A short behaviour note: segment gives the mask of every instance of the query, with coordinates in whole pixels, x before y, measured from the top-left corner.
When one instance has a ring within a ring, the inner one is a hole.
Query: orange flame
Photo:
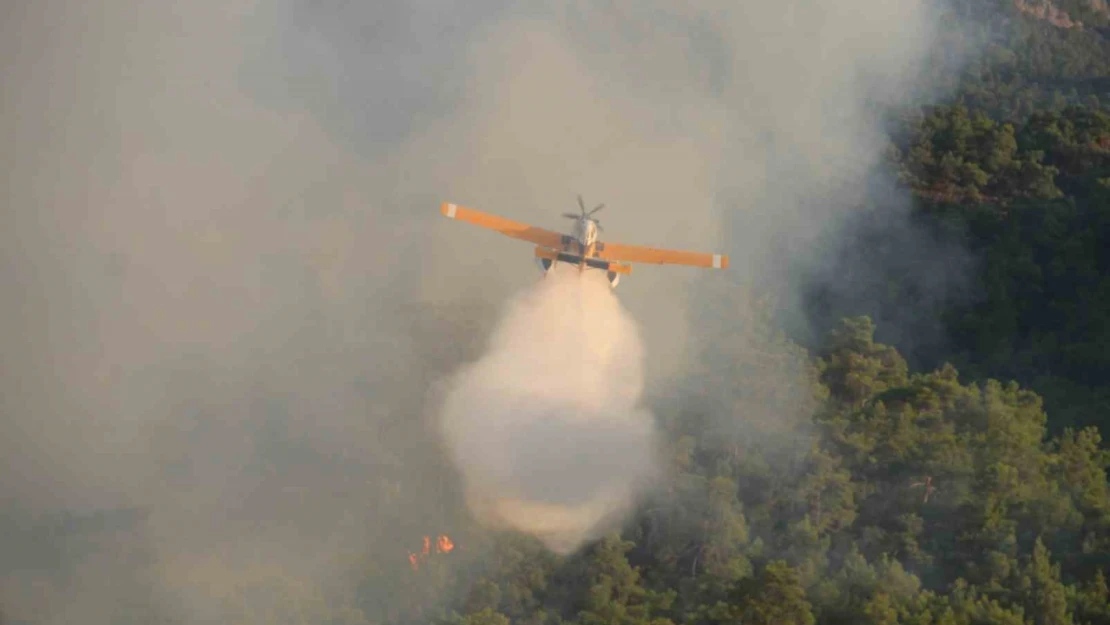
[[[415,572],[419,569],[420,560],[429,556],[431,549],[431,538],[428,536],[423,536],[423,543],[422,554],[410,553],[408,557],[410,564]],[[441,534],[437,536],[435,547],[437,553],[450,553],[455,547],[453,542],[446,534]]]
[[[448,553],[454,549],[454,544],[448,536],[444,535],[439,535],[437,539],[437,551],[443,553]]]

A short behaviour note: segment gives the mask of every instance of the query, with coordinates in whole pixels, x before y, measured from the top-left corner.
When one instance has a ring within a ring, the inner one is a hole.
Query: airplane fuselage
[[[583,217],[576,220],[574,231],[574,236],[583,251],[587,248],[593,247],[597,240],[598,231],[596,222],[588,217]]]
[[[552,250],[548,253],[537,254],[537,262],[545,274],[553,269],[559,261],[577,265],[580,272],[584,271],[589,267],[605,270],[611,286],[615,288],[620,278],[620,273],[627,273],[631,269],[625,266],[622,271],[610,266],[610,262],[597,259],[599,244],[598,237],[599,229],[596,221],[585,216],[576,219],[571,233],[562,235],[562,241],[558,251]]]
[[[579,264],[580,271],[585,269],[586,259],[594,256],[598,233],[598,227],[596,221],[585,216],[576,219],[573,236],[579,247],[578,251],[581,257]]]

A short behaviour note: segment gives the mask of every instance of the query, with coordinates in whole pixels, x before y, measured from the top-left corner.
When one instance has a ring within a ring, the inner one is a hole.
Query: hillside
[[[669,487],[654,498],[621,537],[612,536],[569,558],[552,557],[533,541],[502,536],[474,550],[491,549],[472,573],[441,562],[401,580],[377,567],[368,570],[367,590],[386,583],[398,593],[359,605],[371,622],[399,609],[395,622],[407,622],[482,623],[772,624],[795,623],[1110,623],[1110,597],[1104,572],[1110,561],[1110,496],[1105,469],[1110,458],[1093,428],[1048,438],[1039,396],[1012,383],[960,384],[955,368],[912,374],[896,349],[874,342],[871,322],[864,318],[842,321],[812,370],[822,407],[812,423],[805,419],[779,424],[757,436],[727,436],[709,426],[715,415],[692,407],[668,421]],[[697,406],[696,397],[684,397],[684,406]]]
[[[939,73],[929,78],[951,94],[951,100],[961,102],[998,120],[1021,121],[1037,111],[1061,109],[1071,104],[1105,111],[1110,102],[1110,15],[1099,1],[1071,0],[1052,2],[1045,0],[961,0],[953,4],[942,50],[967,50],[966,67],[959,74]],[[938,71],[946,71],[941,64]]]

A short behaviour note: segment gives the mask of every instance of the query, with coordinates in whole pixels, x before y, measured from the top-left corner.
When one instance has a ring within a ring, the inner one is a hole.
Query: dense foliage
[[[1110,108],[1110,40],[1107,36],[1110,14],[1105,3],[1086,0],[953,0],[943,34],[942,55],[957,55],[964,71],[952,72],[950,64],[936,64],[930,82],[953,91],[956,99],[997,119],[1020,120],[1039,110],[1058,110],[1069,105],[1080,105],[1095,109]]]
[[[1098,425],[1107,431],[1110,373],[1110,115],[1084,108],[1070,107],[1060,112],[1038,112],[1019,125],[998,122],[960,106],[932,110],[915,123],[909,141],[896,152],[903,181],[918,195],[921,211],[948,226],[982,262],[976,290],[980,300],[948,310],[947,323],[957,351],[946,356],[979,380],[986,376],[1019,380],[1046,396],[1056,431],[1066,425]]]
[[[868,318],[853,318],[833,330],[827,347],[810,370],[821,407],[813,419],[798,418],[737,436],[708,425],[717,417],[698,408],[667,421],[670,449],[667,488],[648,503],[622,536],[609,536],[576,555],[559,559],[523,537],[491,538],[490,553],[470,568],[448,564],[412,574],[420,596],[395,622],[494,623],[667,624],[970,623],[1110,623],[1110,600],[1105,573],[1110,565],[1110,492],[1105,471],[1110,462],[1097,429],[1070,430],[1049,439],[1040,397],[1014,383],[962,384],[952,366],[913,375],[896,349],[873,341],[874,328]],[[372,622],[385,605],[363,605]]]

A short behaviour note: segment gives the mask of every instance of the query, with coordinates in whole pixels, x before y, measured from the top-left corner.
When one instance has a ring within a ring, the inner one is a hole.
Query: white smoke
[[[473,353],[491,321],[487,313],[532,278],[528,247],[499,236],[466,235],[437,212],[440,201],[454,201],[550,229],[579,194],[608,206],[603,222],[615,242],[732,254],[728,273],[646,266],[618,291],[642,329],[646,385],[677,399],[684,380],[719,411],[720,431],[746,433],[753,420],[778,425],[797,374],[749,346],[765,346],[746,319],[753,299],[732,284],[771,285],[789,304],[813,267],[837,267],[821,236],[854,242],[851,216],[885,141],[876,111],[907,99],[934,40],[936,2],[921,0],[582,3],[575,0],[438,2],[201,1],[181,3],[45,0],[20,3],[0,21],[0,196],[0,289],[15,305],[0,308],[0,608],[6,618],[47,623],[204,622],[270,623],[320,606],[366,606],[368,619],[381,623],[398,598],[393,586],[366,582],[363,558],[390,571],[407,571],[406,548],[427,532],[456,531],[454,480],[421,419],[429,385]],[[531,410],[460,414],[451,453],[465,468],[472,504],[493,522],[572,543],[617,517],[647,472],[648,416],[613,398],[639,385],[637,342],[612,329],[631,329],[612,296],[580,298],[589,314],[572,317],[566,300],[537,311],[550,281],[515,304],[536,326],[500,335],[540,342],[566,334],[571,342],[490,347],[520,369],[497,381],[528,403],[615,404],[621,409],[597,412],[594,430],[568,420],[590,411],[553,409],[554,419],[525,421]],[[122,509],[150,512],[104,538],[90,521],[59,537],[52,519]],[[937,275],[937,254],[901,236],[902,258],[921,275]],[[557,353],[588,383],[570,393],[554,374]],[[256,618],[225,613],[225,600],[258,607]],[[830,286],[861,283],[860,275],[829,270]],[[589,360],[607,344],[616,354],[606,367]],[[887,223],[903,220],[903,202],[883,208]],[[493,403],[497,393],[463,395],[478,406]],[[698,353],[703,343],[726,349],[711,359]],[[482,363],[463,373],[458,383],[493,368]],[[552,319],[585,327],[554,330]]]
[[[643,383],[643,350],[637,326],[597,271],[580,274],[575,267],[557,266],[543,281],[511,300],[491,339],[488,351],[481,359],[463,368],[451,381],[441,414],[441,426],[448,448],[466,483],[468,502],[477,519],[493,527],[514,529],[539,537],[553,552],[566,553],[620,521],[652,474],[655,430],[651,415],[639,406]]]

